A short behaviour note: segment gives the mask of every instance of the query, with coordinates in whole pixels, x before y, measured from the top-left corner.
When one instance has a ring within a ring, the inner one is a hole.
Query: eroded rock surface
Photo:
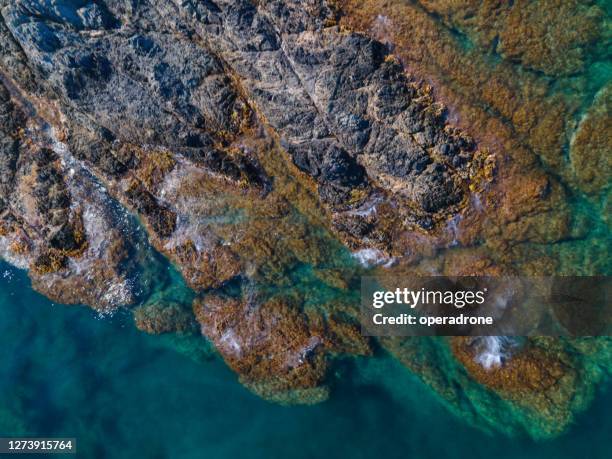
[[[583,100],[575,94],[585,84],[580,74],[603,59],[593,41],[603,37],[603,10],[576,2],[541,1],[553,18],[550,28],[519,2],[489,7],[471,2],[404,2],[196,0],[0,0],[0,255],[12,264],[29,271],[35,288],[60,303],[84,303],[105,312],[134,304],[135,324],[146,333],[206,336],[247,387],[264,397],[285,403],[315,403],[329,396],[329,368],[345,355],[370,355],[378,346],[358,333],[356,283],[366,267],[370,273],[477,275],[566,273],[574,266],[586,273],[605,265],[575,261],[598,256],[579,246],[605,244],[606,230],[599,229],[594,244],[586,218],[575,212],[576,189],[600,200],[609,190],[608,87]],[[495,417],[479,408],[471,386],[478,383],[525,414],[511,428],[529,430],[543,419],[552,426],[543,435],[555,434],[571,422],[574,395],[582,392],[580,366],[571,353],[597,354],[577,345],[542,342],[527,344],[510,364],[491,373],[481,366],[471,344],[454,340],[433,351],[429,341],[383,340],[379,343],[456,405],[470,404],[476,421]],[[151,246],[174,265],[195,297],[174,298],[168,281],[155,285],[163,269]],[[451,372],[436,368],[436,359],[450,362]],[[524,404],[524,399],[537,404],[540,415]],[[554,87],[549,76],[568,78]]]
[[[126,217],[91,174],[66,153],[63,145],[41,130],[40,120],[30,119],[24,110],[10,100],[10,94],[6,86],[0,85],[0,102],[2,109],[2,189],[1,193],[2,217],[1,242],[3,258],[21,268],[29,269],[34,287],[56,301],[64,303],[86,303],[103,312],[134,302],[138,285],[128,274],[136,268],[127,258],[134,244],[135,227],[127,222]]]

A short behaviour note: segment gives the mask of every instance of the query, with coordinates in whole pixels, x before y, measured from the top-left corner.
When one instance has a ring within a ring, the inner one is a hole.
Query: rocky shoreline
[[[593,362],[610,362],[608,340],[529,340],[505,365],[488,372],[478,363],[479,344],[463,340],[372,340],[360,335],[355,285],[363,272],[401,275],[608,274],[609,116],[609,81],[581,100],[577,95],[589,68],[599,63],[597,39],[605,40],[605,14],[595,6],[554,10],[553,35],[571,15],[585,18],[577,32],[561,44],[568,49],[527,48],[511,34],[515,21],[536,35],[546,33],[535,18],[515,18],[518,10],[500,5],[496,20],[504,33],[496,38],[477,21],[487,22],[493,13],[465,1],[471,19],[464,19],[450,2],[253,1],[0,0],[0,257],[29,272],[34,288],[59,303],[88,305],[104,314],[130,307],[138,327],[147,333],[193,335],[210,342],[246,386],[264,398],[284,403],[315,403],[329,397],[329,371],[340,358],[390,352],[460,411],[470,406],[474,423],[496,426],[499,415],[477,408],[470,391],[478,385],[517,411],[508,428],[538,436],[552,436],[567,427],[604,375]],[[156,280],[166,268],[158,253],[177,269],[195,301],[167,301]],[[576,200],[603,210],[595,223],[576,211]],[[555,91],[550,78],[557,77],[567,88]]]

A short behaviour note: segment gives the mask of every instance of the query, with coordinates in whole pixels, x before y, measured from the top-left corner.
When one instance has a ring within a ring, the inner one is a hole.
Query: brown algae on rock
[[[588,76],[607,61],[608,19],[599,5],[545,0],[535,2],[357,1],[179,1],[99,1],[93,15],[77,14],[75,1],[0,0],[0,256],[11,264],[28,270],[34,288],[59,303],[85,303],[106,314],[127,306],[139,330],[178,338],[174,346],[203,360],[209,341],[247,388],[266,399],[287,404],[313,404],[329,398],[335,364],[346,357],[390,353],[441,395],[451,409],[477,425],[547,438],[563,431],[589,400],[609,367],[609,340],[529,339],[515,346],[500,340],[366,338],[359,333],[358,288],[360,275],[498,275],[609,274],[609,80],[592,86]]]

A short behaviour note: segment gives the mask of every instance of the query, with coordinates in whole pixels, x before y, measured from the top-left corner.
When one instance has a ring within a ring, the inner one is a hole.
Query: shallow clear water
[[[197,363],[167,347],[161,339],[138,332],[125,315],[100,319],[88,308],[53,304],[31,290],[25,274],[0,264],[0,435],[40,435],[77,437],[79,457],[226,458],[242,457],[281,458],[345,457],[358,458],[382,457],[429,458],[439,457],[506,458],[608,458],[612,418],[608,415],[612,400],[612,390],[602,389],[589,410],[581,415],[568,433],[552,441],[536,442],[527,438],[513,438],[485,433],[469,426],[447,411],[430,389],[390,358],[347,361],[340,369],[330,401],[311,407],[283,407],[259,399],[241,386],[232,372],[218,359]]]

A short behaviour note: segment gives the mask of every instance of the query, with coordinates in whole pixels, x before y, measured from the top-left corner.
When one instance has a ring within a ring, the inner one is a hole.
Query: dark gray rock
[[[427,230],[433,228],[433,214],[450,211],[462,198],[461,178],[469,165],[474,147],[472,140],[446,124],[444,109],[406,75],[384,44],[358,33],[340,32],[334,23],[338,12],[324,0],[251,2],[246,0],[197,1],[193,0],[101,0],[90,2],[75,0],[0,0],[2,16],[0,23],[0,65],[3,73],[24,89],[56,102],[62,115],[64,138],[71,154],[112,187],[117,199],[137,212],[159,238],[169,239],[177,227],[177,214],[152,186],[141,182],[143,151],[165,151],[177,162],[186,163],[235,183],[259,189],[264,196],[274,185],[244,143],[245,138],[267,134],[264,125],[277,133],[296,166],[317,181],[320,199],[338,212],[351,211],[376,194],[391,202],[409,202],[397,207],[416,213],[408,220]],[[14,139],[5,135],[0,144],[3,150],[2,183],[10,183],[10,171],[16,157]],[[53,237],[56,244],[70,245],[70,238],[57,229]],[[356,235],[363,233],[362,224],[349,222],[343,225]],[[44,205],[62,207],[61,192]],[[59,213],[51,212],[57,228],[63,228]]]
[[[45,75],[50,89],[73,111],[83,129],[91,131],[89,149],[74,145],[80,155],[113,176],[130,169],[130,159],[113,156],[111,142],[158,145],[179,151],[203,166],[237,180],[240,169],[219,150],[239,129],[251,110],[241,91],[245,91],[273,128],[277,130],[297,166],[317,180],[323,200],[336,205],[348,201],[352,190],[387,186],[387,176],[407,182],[404,196],[422,205],[425,212],[437,211],[459,199],[450,168],[462,168],[469,159],[469,148],[445,133],[444,115],[419,93],[381,43],[356,33],[341,33],[331,25],[336,13],[325,1],[269,1],[256,4],[246,1],[107,1],[102,2],[21,0],[5,5],[2,13],[13,36],[24,50],[35,71]],[[424,173],[436,175],[428,179],[419,177]],[[433,161],[438,167],[426,168]],[[441,163],[434,158],[449,158]]]
[[[17,136],[17,130],[21,127],[23,120],[23,115],[14,105],[10,99],[10,95],[5,86],[0,83],[0,211],[4,210],[6,204],[6,200],[12,191],[15,172],[17,164],[19,143]]]

